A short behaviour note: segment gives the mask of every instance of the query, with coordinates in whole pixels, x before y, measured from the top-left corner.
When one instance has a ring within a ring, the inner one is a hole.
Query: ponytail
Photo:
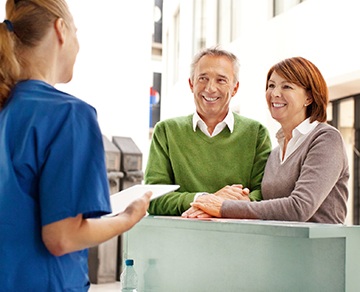
[[[10,92],[16,83],[21,79],[25,79],[29,78],[31,69],[27,63],[26,54],[31,54],[31,50],[39,44],[46,33],[53,23],[58,18],[63,18],[68,24],[72,19],[66,0],[33,0],[29,1],[15,0],[7,0],[6,5],[6,20],[0,24],[0,110],[4,105],[9,96]]]
[[[13,31],[11,21],[7,20],[0,24],[0,88],[0,109],[3,107],[8,97],[11,90],[19,78],[20,74],[20,65],[17,59],[15,47],[15,35]]]

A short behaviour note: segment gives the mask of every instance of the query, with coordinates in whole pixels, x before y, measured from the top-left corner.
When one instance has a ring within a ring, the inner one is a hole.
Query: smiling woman
[[[266,96],[267,101],[270,112],[273,118],[280,123],[285,134],[285,141],[290,141],[292,134],[292,130],[296,128],[299,124],[305,120],[307,116],[307,108],[313,101],[313,97],[309,95],[306,89],[281,77],[275,70],[271,75],[271,77],[268,81]],[[283,146],[286,147],[286,142]]]

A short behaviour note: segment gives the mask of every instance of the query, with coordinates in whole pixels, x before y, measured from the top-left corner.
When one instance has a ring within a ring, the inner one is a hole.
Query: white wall
[[[89,1],[68,0],[78,31],[78,36],[80,44],[80,49],[74,71],[73,81],[64,85],[56,85],[60,89],[66,91],[80,98],[97,108],[99,123],[102,131],[110,140],[112,136],[124,136],[131,137],[144,154],[145,158],[148,150],[149,94],[152,83],[151,52],[151,43],[153,20],[153,1],[143,0],[120,1],[116,0]],[[4,19],[5,13],[5,0],[0,0],[0,19]]]

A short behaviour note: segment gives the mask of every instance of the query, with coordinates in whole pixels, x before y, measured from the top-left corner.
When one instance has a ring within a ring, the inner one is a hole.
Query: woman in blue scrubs
[[[75,25],[65,0],[8,0],[6,4],[6,19],[0,25],[0,237],[0,291],[88,291],[89,285],[87,259],[87,248],[97,245],[130,229],[146,214],[151,194],[147,193],[141,198],[135,201],[122,213],[117,216],[105,219],[100,216],[111,212],[102,138],[94,108],[73,96],[55,89],[54,84],[68,82],[72,79],[73,67],[79,48]]]

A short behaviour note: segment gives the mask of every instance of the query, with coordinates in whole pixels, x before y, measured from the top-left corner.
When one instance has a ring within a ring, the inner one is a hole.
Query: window
[[[360,225],[360,94],[331,101],[331,115],[328,115],[329,121],[334,127],[338,128],[344,139],[346,149],[348,157],[350,174],[349,186],[348,213],[345,224],[351,224]]]
[[[162,43],[162,14],[163,0],[155,0],[154,11],[154,23],[153,42],[156,43]]]

